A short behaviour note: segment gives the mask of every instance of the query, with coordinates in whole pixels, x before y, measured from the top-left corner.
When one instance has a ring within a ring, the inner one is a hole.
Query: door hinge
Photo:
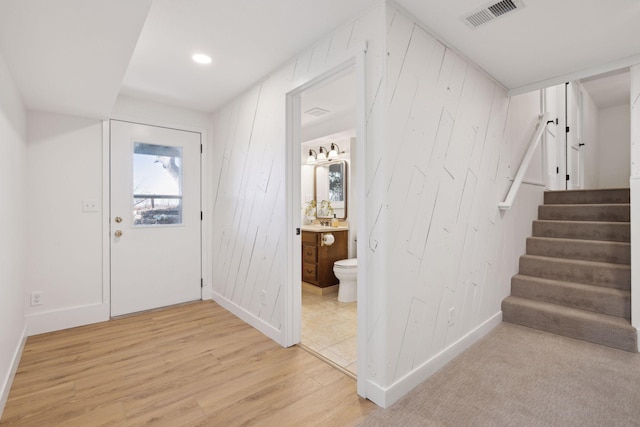
[[[203,278],[201,278],[201,288],[203,288]]]
[[[559,167],[556,167],[556,174],[559,174]]]
[[[202,155],[203,152],[203,144],[200,144],[200,151]]]
[[[558,125],[559,124],[559,120],[557,117],[555,120],[555,124]]]
[[[201,211],[201,222],[203,219],[203,211]]]
[[[566,128],[566,133],[569,133],[570,132],[570,128],[568,125]]]
[[[300,235],[301,234],[301,230],[300,228],[296,228],[296,235]]]
[[[570,175],[567,174],[566,177],[566,181],[569,181],[570,179]]]

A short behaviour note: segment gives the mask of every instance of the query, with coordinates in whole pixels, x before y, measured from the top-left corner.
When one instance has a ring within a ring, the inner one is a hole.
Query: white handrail
[[[522,161],[515,177],[504,201],[498,204],[499,210],[507,210],[511,208],[518,191],[522,183],[525,174],[533,157],[534,153],[538,146],[543,132],[548,121],[551,120],[551,113],[546,111],[539,119],[533,134],[529,142],[529,146]]]

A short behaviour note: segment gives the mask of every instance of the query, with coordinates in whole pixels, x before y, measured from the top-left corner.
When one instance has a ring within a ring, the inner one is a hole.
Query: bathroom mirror
[[[347,163],[343,160],[336,160],[330,162],[316,165],[314,169],[314,176],[315,198],[317,204],[316,213],[316,218],[333,218],[334,213],[337,219],[346,220],[347,216]],[[327,203],[322,201],[328,201],[333,211],[327,208]]]

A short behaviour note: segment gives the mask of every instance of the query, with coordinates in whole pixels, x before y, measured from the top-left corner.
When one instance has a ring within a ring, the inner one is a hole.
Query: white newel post
[[[633,326],[640,331],[640,64],[631,67],[630,72],[631,76],[630,95],[631,148],[630,156],[631,166],[630,186],[631,196],[631,286],[631,321]],[[640,343],[640,332],[638,342]]]

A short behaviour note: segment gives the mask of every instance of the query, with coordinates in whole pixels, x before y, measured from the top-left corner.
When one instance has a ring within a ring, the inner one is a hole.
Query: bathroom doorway
[[[351,70],[346,73],[327,80],[301,93],[300,137],[301,141],[300,175],[302,236],[301,313],[301,346],[354,378],[357,374],[357,292],[355,288],[355,281],[357,266],[357,205],[355,199],[357,179],[353,179],[353,172],[357,170],[355,155],[357,149],[355,108],[356,104],[356,90],[355,71]],[[346,260],[351,260],[352,267],[343,269],[349,277],[349,284],[344,274],[335,271],[334,263],[347,264]]]
[[[354,145],[350,146],[352,163],[349,174],[355,186],[347,203],[348,216],[364,230],[367,223],[365,184],[365,172],[367,137],[367,120],[366,95],[368,91],[366,76],[366,43],[361,50],[355,49],[353,57],[304,83],[287,93],[286,98],[287,118],[286,123],[286,197],[287,231],[286,245],[287,255],[287,284],[284,299],[286,309],[283,330],[286,346],[302,344],[302,246],[302,227],[305,221],[305,204],[302,196],[301,179],[302,165],[306,163],[309,156],[308,150],[303,153],[302,142],[334,134],[326,130],[322,131],[320,126],[306,126],[303,138],[302,121],[302,99],[305,93],[318,89],[351,73],[355,73],[354,85],[348,90],[355,95],[355,106],[354,110],[355,134]],[[366,261],[365,239],[357,240],[357,231],[353,231],[352,245],[354,249],[357,241],[357,270],[357,301],[355,305],[357,314],[356,336],[357,360],[357,394],[362,397],[367,398],[367,374],[366,369],[367,351],[366,334],[368,318],[367,314]],[[322,240],[316,240],[316,246],[321,246],[328,241]],[[345,151],[348,146],[340,147],[339,151]],[[335,235],[333,239],[337,240],[341,236]],[[343,129],[352,129],[352,124]],[[313,137],[311,130],[318,132]],[[336,366],[339,364],[325,359]],[[351,256],[346,252],[345,257]]]

